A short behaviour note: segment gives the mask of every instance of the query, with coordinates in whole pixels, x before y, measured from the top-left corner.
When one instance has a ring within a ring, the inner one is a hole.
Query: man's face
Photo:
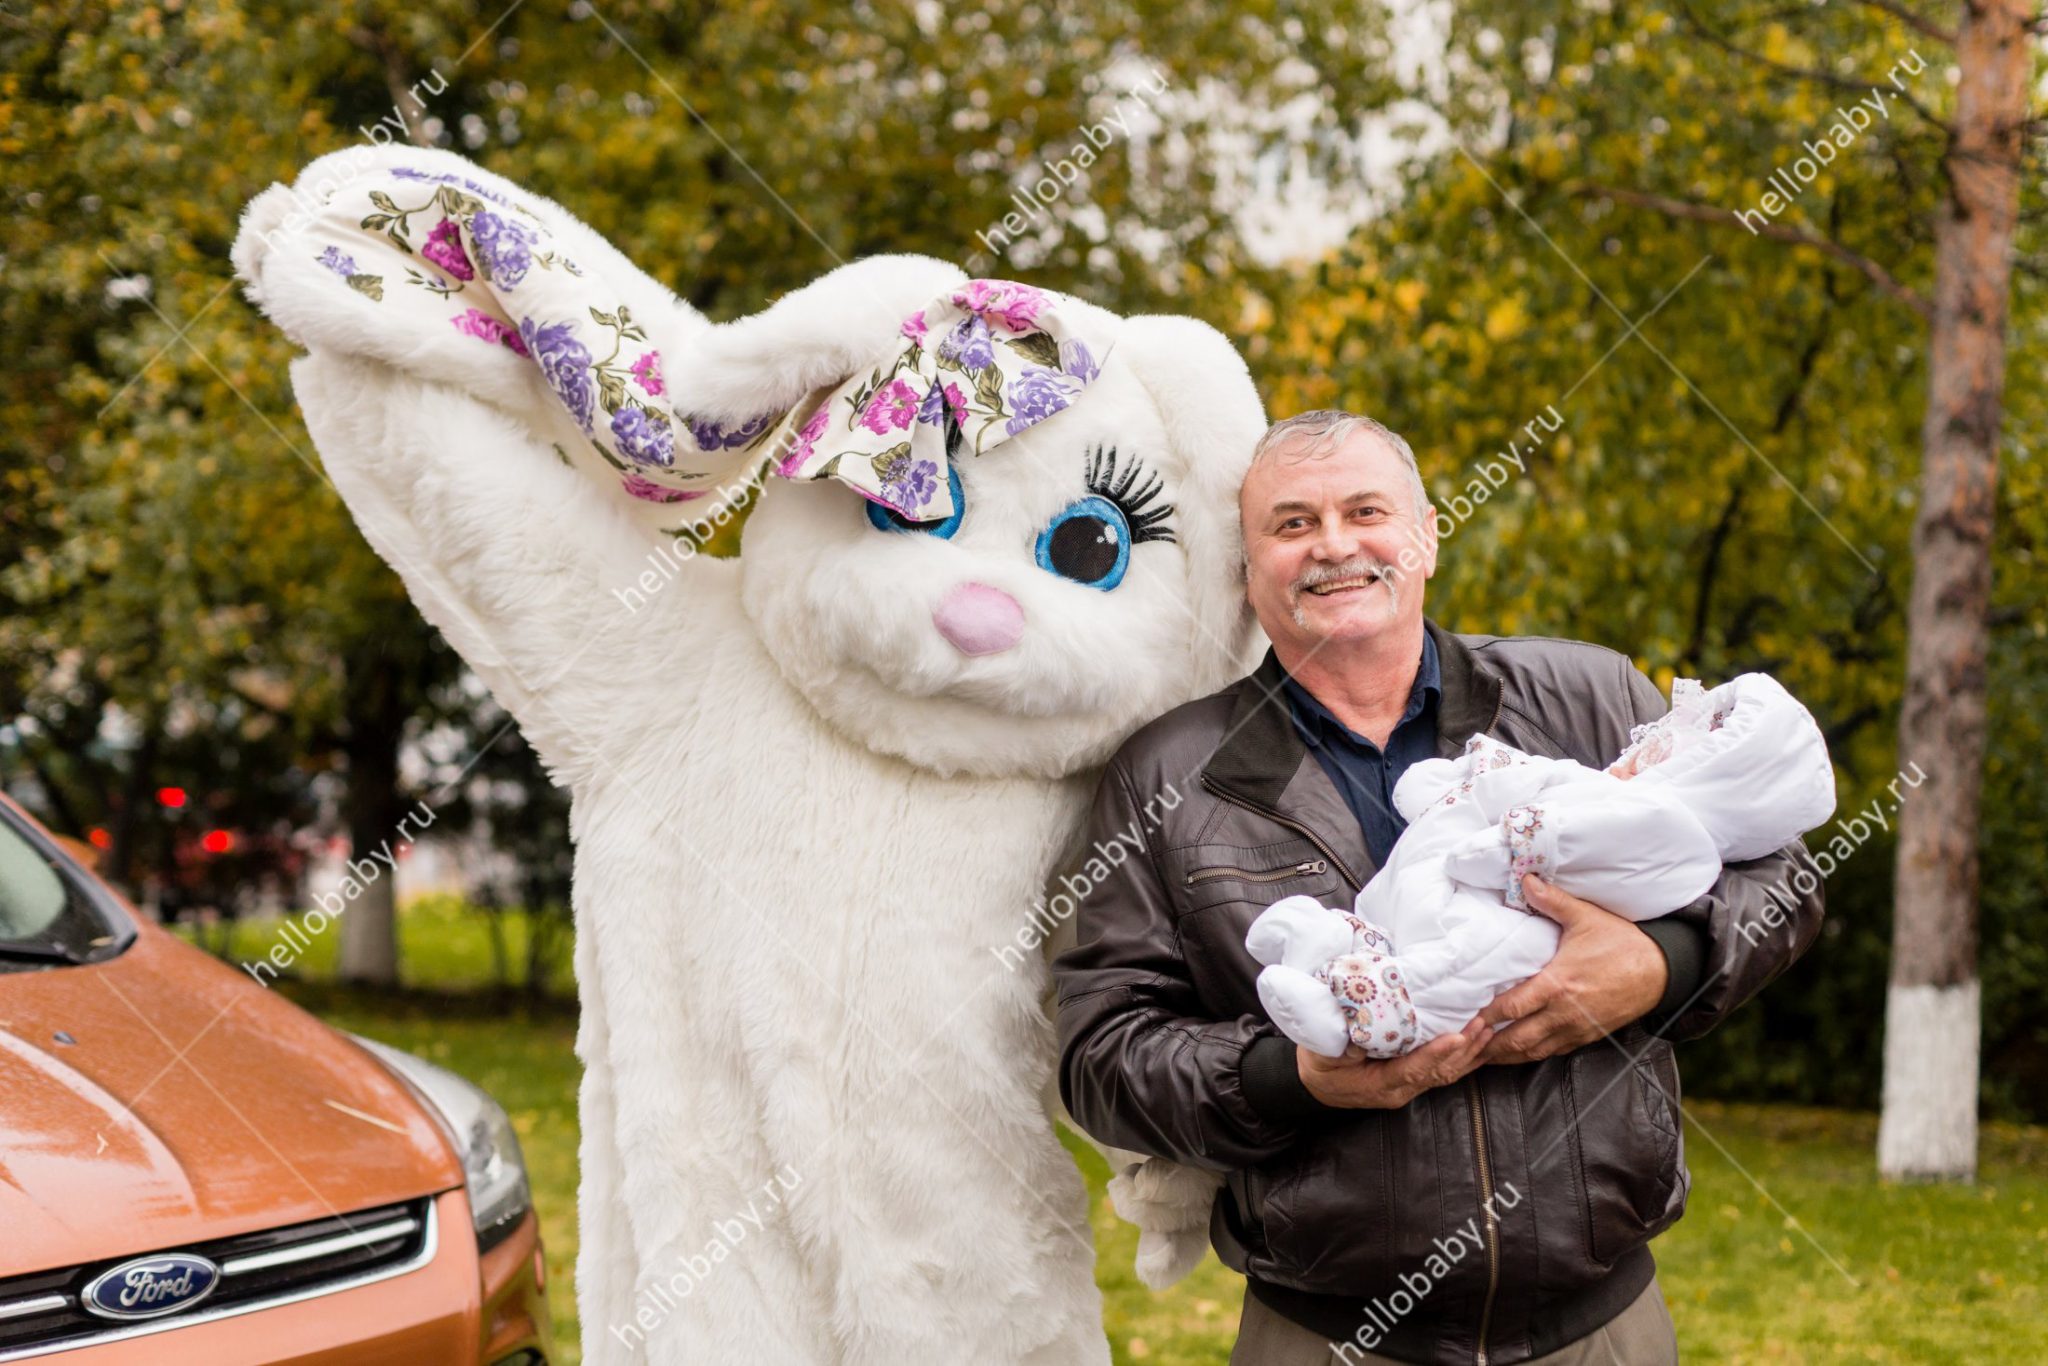
[[[1306,654],[1325,643],[1364,640],[1420,620],[1423,609],[1423,584],[1435,572],[1437,540],[1433,509],[1411,507],[1414,487],[1402,458],[1376,434],[1361,429],[1327,457],[1302,459],[1300,440],[1273,448],[1249,473],[1240,491],[1240,509],[1248,561],[1247,596],[1268,638]]]

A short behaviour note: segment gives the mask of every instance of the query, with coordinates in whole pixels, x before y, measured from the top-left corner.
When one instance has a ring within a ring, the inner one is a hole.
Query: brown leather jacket
[[[1644,927],[1667,953],[1672,985],[1652,1015],[1578,1051],[1532,1064],[1487,1067],[1392,1111],[1324,1108],[1299,1081],[1292,1047],[1262,1012],[1244,934],[1264,906],[1296,892],[1345,908],[1374,869],[1356,819],[1292,726],[1272,653],[1251,677],[1154,720],[1124,743],[1102,778],[1065,886],[1076,895],[1075,945],[1055,959],[1062,1098],[1078,1124],[1100,1141],[1224,1173],[1209,1230],[1219,1254],[1269,1306],[1327,1336],[1412,1362],[1508,1365],[1545,1354],[1596,1329],[1636,1298],[1654,1271],[1646,1244],[1681,1215],[1688,1191],[1672,1040],[1702,1035],[1795,960],[1819,932],[1823,901],[1792,886],[1798,847],[1727,869],[1707,897]],[[1442,667],[1438,753],[1450,757],[1480,731],[1530,752],[1604,765],[1626,745],[1631,727],[1665,711],[1663,695],[1620,653],[1568,640],[1451,635],[1430,622]],[[1113,864],[1091,852],[1139,831],[1144,850]]]

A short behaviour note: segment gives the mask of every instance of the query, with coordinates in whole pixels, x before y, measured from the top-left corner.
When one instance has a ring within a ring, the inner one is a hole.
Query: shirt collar
[[[1377,751],[1381,748],[1351,730],[1305,687],[1291,676],[1283,674],[1283,687],[1288,697],[1294,722],[1304,741],[1313,748],[1336,738]],[[1430,701],[1440,699],[1442,692],[1441,667],[1437,647],[1429,632],[1425,631],[1419,664],[1406,709],[1393,730],[1399,730],[1420,716]]]

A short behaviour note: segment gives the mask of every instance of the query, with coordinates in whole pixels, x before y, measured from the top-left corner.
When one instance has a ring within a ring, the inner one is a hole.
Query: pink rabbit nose
[[[1024,619],[1021,607],[1009,594],[976,581],[958,584],[947,593],[933,612],[934,624],[943,636],[965,655],[975,656],[997,653],[1014,646],[1022,636]]]

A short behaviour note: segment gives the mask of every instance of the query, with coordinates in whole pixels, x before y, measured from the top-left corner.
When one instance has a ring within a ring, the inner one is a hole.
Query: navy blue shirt
[[[1405,711],[1391,733],[1384,750],[1350,729],[1290,675],[1283,681],[1294,726],[1357,818],[1375,865],[1382,865],[1405,825],[1392,803],[1393,788],[1412,763],[1434,756],[1438,736],[1437,707],[1441,694],[1441,675],[1436,646],[1425,631],[1421,660]]]

